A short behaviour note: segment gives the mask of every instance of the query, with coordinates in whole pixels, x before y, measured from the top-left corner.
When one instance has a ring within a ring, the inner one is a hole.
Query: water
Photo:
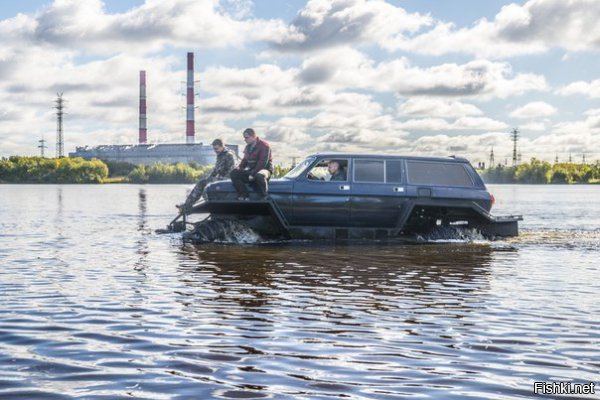
[[[600,365],[600,263],[600,186],[491,186],[497,200],[495,213],[524,213],[521,237],[499,242],[468,240],[418,245],[318,245],[307,243],[248,245],[191,245],[182,243],[180,235],[156,235],[153,231],[166,225],[176,212],[173,205],[184,197],[186,186],[56,186],[0,185],[0,398],[55,399],[79,398],[94,399],[318,398],[386,399],[407,397],[437,399],[474,399],[531,398],[535,381],[597,382]]]

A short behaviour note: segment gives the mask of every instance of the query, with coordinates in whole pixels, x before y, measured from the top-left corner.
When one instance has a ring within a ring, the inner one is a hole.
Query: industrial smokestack
[[[146,71],[140,71],[140,79],[139,112],[139,144],[147,144],[147,133],[146,102]]]
[[[194,54],[191,52],[187,52],[187,91],[186,95],[187,99],[186,114],[186,143],[193,144],[195,139],[195,129],[194,106]]]

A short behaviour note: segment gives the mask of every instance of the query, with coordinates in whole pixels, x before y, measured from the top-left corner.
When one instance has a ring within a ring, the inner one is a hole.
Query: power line
[[[56,110],[57,120],[57,128],[56,151],[56,157],[60,158],[64,157],[64,147],[63,128],[63,124],[64,104],[63,93],[57,93],[57,99],[55,100],[56,106],[54,107],[57,111]]]
[[[516,166],[518,162],[517,145],[519,136],[519,132],[517,128],[514,128],[511,132],[511,138],[513,142],[513,153],[512,158],[513,166]]]
[[[48,147],[45,145],[46,141],[43,136],[43,134],[41,140],[38,141],[40,144],[36,147],[40,148],[41,156],[43,158],[45,158],[45,154],[44,149],[45,149]]]

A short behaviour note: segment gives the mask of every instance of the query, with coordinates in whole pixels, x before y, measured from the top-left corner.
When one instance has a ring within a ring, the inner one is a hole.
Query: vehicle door
[[[318,159],[303,175],[299,176],[294,184],[293,199],[293,210],[292,225],[311,226],[338,226],[343,227],[348,226],[350,211],[350,193],[351,187],[347,175],[344,180],[330,181],[326,172],[328,159]],[[339,159],[341,164],[349,165],[348,159]]]
[[[404,161],[400,159],[377,159],[353,159],[353,175],[350,208],[350,215],[351,225],[357,227],[392,228],[397,225],[402,209],[406,201],[406,188],[404,176]]]

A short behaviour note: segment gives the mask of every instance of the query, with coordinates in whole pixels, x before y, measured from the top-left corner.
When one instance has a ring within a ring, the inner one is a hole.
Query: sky
[[[324,151],[424,155],[455,155],[469,158],[474,163],[487,162],[492,148],[497,162],[512,162],[511,129],[520,129],[519,151],[524,161],[530,159],[588,161],[600,160],[600,0],[534,0],[513,2],[501,0],[280,0],[23,0],[0,3],[0,155],[39,155],[39,139],[47,140],[46,155],[55,155],[56,119],[53,107],[57,92],[65,93],[66,105],[64,120],[65,152],[74,151],[76,146],[111,144],[135,144],[138,139],[139,70],[147,72],[148,138],[149,143],[185,143],[185,104],[186,52],[195,52],[196,141],[207,143],[218,137],[232,144],[243,144],[242,129],[252,127],[271,144],[276,162],[288,166],[293,158]]]

